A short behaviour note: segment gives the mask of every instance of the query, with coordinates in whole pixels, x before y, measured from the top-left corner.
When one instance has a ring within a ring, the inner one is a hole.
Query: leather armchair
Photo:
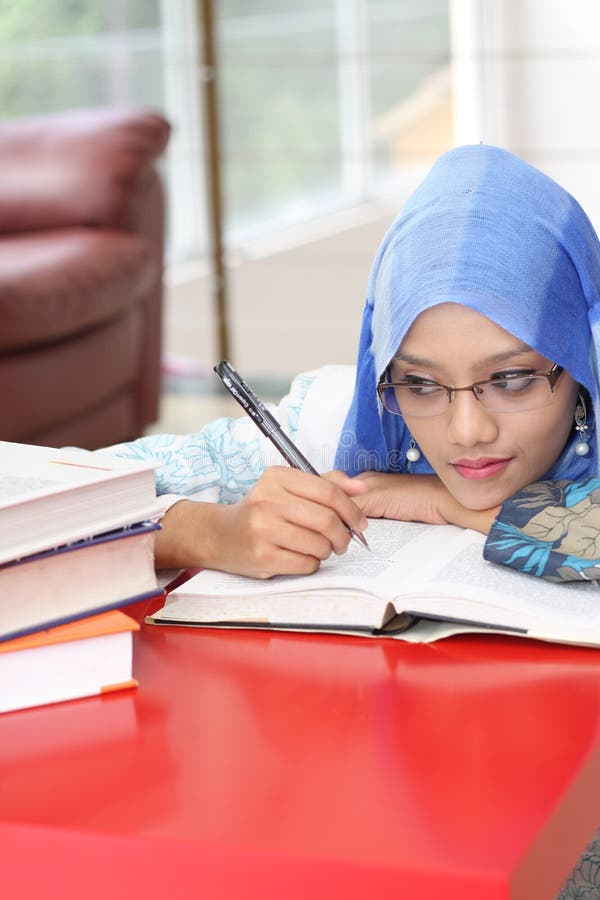
[[[0,122],[0,384],[3,399],[0,420],[0,439],[57,446],[68,444],[92,449],[138,436],[157,417],[159,400],[164,219],[164,198],[156,163],[168,143],[169,125],[161,115],[144,109],[92,109]]]

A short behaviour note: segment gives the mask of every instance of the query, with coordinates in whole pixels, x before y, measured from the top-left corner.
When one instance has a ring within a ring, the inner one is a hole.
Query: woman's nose
[[[452,443],[465,447],[472,447],[478,444],[490,444],[498,437],[498,428],[496,415],[484,407],[471,391],[454,392],[449,408],[448,437]]]

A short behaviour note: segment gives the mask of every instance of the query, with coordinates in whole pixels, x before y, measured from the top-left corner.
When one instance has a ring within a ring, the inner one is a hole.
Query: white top
[[[155,462],[157,491],[161,502],[162,515],[177,500],[186,499],[209,502],[234,503],[246,495],[267,468],[274,465],[287,465],[279,452],[246,414],[239,418],[224,417],[210,422],[199,431],[188,435],[152,434],[129,443],[114,445],[108,449],[116,455]],[[332,469],[344,422],[352,399],[356,371],[354,366],[331,365],[299,375],[293,380],[289,393],[277,404],[267,404],[286,433],[320,474]]]

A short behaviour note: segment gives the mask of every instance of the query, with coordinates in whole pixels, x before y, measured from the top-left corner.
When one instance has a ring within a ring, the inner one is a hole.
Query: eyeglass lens
[[[498,412],[514,412],[530,410],[548,405],[552,400],[553,393],[550,382],[546,376],[533,374],[511,379],[499,379],[485,383],[475,384],[467,388],[457,390],[471,390],[479,402],[488,410]],[[384,407],[391,413],[408,416],[425,416],[442,414],[449,408],[450,396],[456,393],[434,383],[416,383],[390,386],[382,389],[381,394]]]

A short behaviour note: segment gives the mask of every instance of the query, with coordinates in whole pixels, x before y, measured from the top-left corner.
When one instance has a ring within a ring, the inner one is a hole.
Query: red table
[[[121,898],[307,900],[323,897],[488,900],[553,898],[600,821],[600,651],[539,644],[516,639],[466,636],[427,646],[349,637],[146,627],[136,636],[134,666],[140,689],[0,716],[0,896],[9,900],[117,900]]]

